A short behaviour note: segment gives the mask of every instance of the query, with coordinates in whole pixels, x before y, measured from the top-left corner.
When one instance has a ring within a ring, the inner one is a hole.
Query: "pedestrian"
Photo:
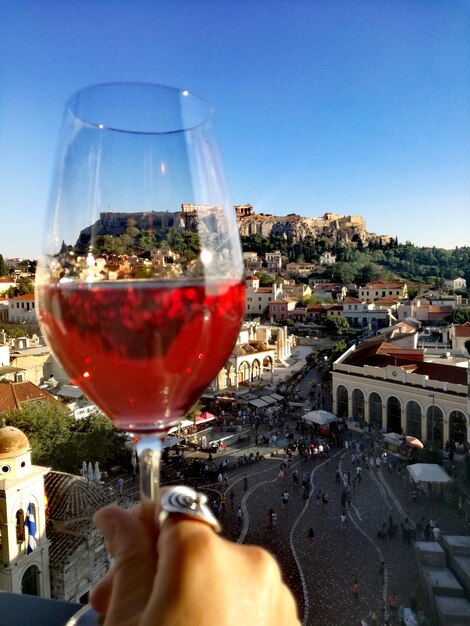
[[[340,472],[339,467],[338,465],[335,471],[335,483],[340,484]]]
[[[124,484],[124,481],[122,477],[121,477],[119,478],[118,478],[116,482],[117,482],[119,493],[122,493]]]
[[[347,522],[347,517],[345,513],[343,512],[342,511],[340,518],[340,526],[342,531],[344,531],[346,530]]]
[[[357,579],[354,579],[352,590],[354,600],[357,602],[359,598],[360,587]]]
[[[320,508],[322,497],[322,491],[319,489],[316,495],[316,504],[317,508]]]
[[[425,542],[430,541],[431,530],[431,526],[429,522],[425,525],[423,533],[424,535],[424,540],[427,541]]]
[[[284,510],[287,510],[287,507],[289,499],[289,494],[286,489],[282,494],[281,498],[281,502]]]
[[[248,478],[246,474],[245,473],[243,481],[244,485],[244,491],[247,491],[248,489]]]
[[[368,616],[370,620],[371,626],[376,626],[378,623],[379,618],[376,609],[373,607],[370,611]]]
[[[223,474],[221,473],[218,474],[218,479],[217,479],[219,483],[223,482]]]
[[[325,490],[322,495],[322,501],[324,510],[326,510],[328,504],[329,498],[328,494]]]
[[[314,541],[315,534],[313,528],[310,528],[308,532],[308,539],[310,543],[313,543]]]
[[[299,473],[297,469],[295,469],[292,474],[293,482],[293,483],[298,485],[299,483]]]
[[[226,507],[226,498],[225,494],[221,494],[220,499],[220,504],[221,512],[224,513],[225,513]]]
[[[239,504],[237,512],[237,516],[238,524],[241,525],[242,521],[242,512],[241,507]]]
[[[361,475],[362,471],[362,469],[360,465],[359,464],[356,468],[356,474],[357,482],[360,483],[361,483],[362,479]]]
[[[396,592],[392,592],[389,597],[389,606],[390,614],[391,616],[395,616],[397,615],[398,603],[398,596],[394,593]]]
[[[434,538],[434,540],[438,542],[441,536],[441,531],[438,525],[436,524],[432,530]]]
[[[380,456],[377,456],[376,461],[376,465],[377,469],[380,469],[381,464],[381,460]]]
[[[274,512],[274,509],[271,507],[268,511],[267,527],[268,529],[272,529],[272,516]]]
[[[276,528],[277,524],[277,513],[274,511],[272,514],[272,529],[274,530]]]
[[[233,509],[234,503],[234,496],[235,498],[233,490],[231,490],[229,495],[230,499],[231,506]]]

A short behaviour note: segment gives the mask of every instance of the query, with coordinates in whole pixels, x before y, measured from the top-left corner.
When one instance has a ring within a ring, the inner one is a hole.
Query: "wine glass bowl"
[[[143,83],[112,83],[89,87],[72,96],[66,106],[50,200],[44,252],[38,263],[36,290],[38,317],[45,340],[73,382],[120,428],[140,438],[163,437],[167,430],[184,416],[224,365],[237,338],[244,309],[243,263],[235,214],[228,200],[221,163],[207,104],[187,91]]]

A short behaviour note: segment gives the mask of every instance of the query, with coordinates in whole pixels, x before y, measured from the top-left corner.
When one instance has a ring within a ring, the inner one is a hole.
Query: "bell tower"
[[[32,465],[30,444],[23,432],[11,426],[2,426],[0,430],[0,590],[39,596],[46,598],[50,598],[49,552],[49,543],[46,537],[46,529],[44,476],[50,469]]]

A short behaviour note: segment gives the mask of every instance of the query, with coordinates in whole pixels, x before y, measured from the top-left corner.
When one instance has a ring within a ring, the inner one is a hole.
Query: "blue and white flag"
[[[37,546],[38,533],[34,513],[34,508],[32,502],[28,506],[25,522],[25,525],[28,531],[28,537],[27,554],[31,553]]]

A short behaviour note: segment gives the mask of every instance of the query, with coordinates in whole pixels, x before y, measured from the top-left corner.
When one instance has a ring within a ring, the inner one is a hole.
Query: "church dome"
[[[30,445],[27,437],[22,431],[12,426],[4,426],[0,428],[0,459],[15,457],[19,456],[30,450]]]

